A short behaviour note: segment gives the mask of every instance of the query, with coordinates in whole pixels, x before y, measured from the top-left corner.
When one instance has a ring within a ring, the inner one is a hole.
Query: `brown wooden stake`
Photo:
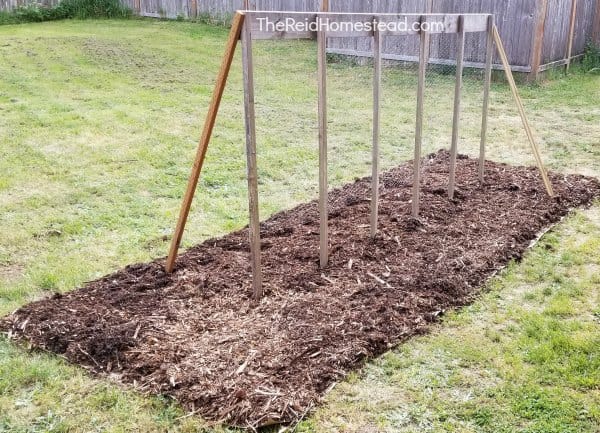
[[[600,1],[596,1],[596,6],[594,14],[593,22],[592,27],[592,32],[591,39],[593,43],[600,44]]]
[[[577,8],[578,3],[577,0],[572,0],[572,4],[570,20],[569,29],[569,33],[566,52],[565,56],[566,60],[566,72],[568,73],[570,68],[572,53],[573,44],[575,27],[576,22]]]
[[[173,273],[178,251],[189,214],[191,206],[212,134],[220,104],[234,55],[237,43],[240,37],[241,31],[244,21],[244,15],[237,12],[233,19],[231,29],[227,43],[225,52],[219,73],[216,82],[215,87],[198,147],[195,159],[182,204],[176,228],[172,240],[165,268],[168,273]]]
[[[482,115],[482,119],[480,147],[479,166],[478,174],[480,182],[484,183],[485,158],[487,133],[490,91],[492,70],[493,48],[493,36],[494,18],[491,14],[488,19],[488,29],[486,43],[486,59],[484,77],[484,89]]]
[[[251,28],[250,21],[247,21],[242,32],[242,51],[245,118],[246,142],[247,172],[249,207],[249,235],[251,259],[253,299],[258,300],[263,296],[262,283],[261,260],[260,227],[258,196],[258,183],[256,145],[255,108],[254,83]]]
[[[380,137],[380,110],[381,100],[380,96],[381,92],[382,60],[382,40],[380,31],[376,30],[374,33],[374,72],[373,95],[373,137],[372,160],[372,188],[371,211],[371,237],[375,237],[378,227],[379,186],[379,167],[380,151],[379,147]]]
[[[464,57],[465,35],[463,23],[463,17],[461,16],[459,20],[458,46],[457,53],[455,87],[454,100],[453,122],[452,131],[452,138],[450,154],[450,165],[449,178],[448,197],[453,200],[454,196],[456,171],[456,163],[458,148],[461,101],[462,84],[463,64]]]
[[[426,71],[429,56],[430,36],[427,32],[421,31],[420,36],[419,66],[418,73],[417,101],[415,137],[413,176],[412,209],[412,216],[418,219],[420,207],[420,192],[421,176],[420,178],[423,126],[424,98]],[[422,16],[421,21],[425,18]]]
[[[321,4],[321,8],[320,11],[323,12],[329,12],[329,0],[322,0]]]
[[[552,186],[544,166],[539,149],[536,143],[531,129],[517,88],[503,44],[496,26],[494,25],[493,30],[494,41],[502,62],[511,91],[517,107],[526,133],[535,159],[548,195],[552,197],[554,194]]]
[[[324,31],[319,31],[317,36],[318,56],[318,117],[319,139],[319,202],[320,224],[320,265],[322,269],[328,265],[328,191],[327,160],[328,155],[327,148],[327,98],[326,85],[327,81],[326,60],[326,35]]]

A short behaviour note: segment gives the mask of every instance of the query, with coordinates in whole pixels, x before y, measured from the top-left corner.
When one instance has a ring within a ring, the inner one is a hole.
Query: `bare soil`
[[[110,375],[143,391],[169,395],[208,420],[249,428],[296,421],[312,408],[334,383],[368,359],[380,354],[413,335],[421,333],[446,310],[470,303],[490,276],[513,259],[519,259],[538,233],[560,220],[572,208],[588,204],[600,194],[600,182],[591,178],[550,174],[557,197],[547,197],[537,170],[488,162],[485,186],[477,182],[477,161],[460,156],[457,173],[458,192],[454,200],[447,199],[448,153],[443,150],[424,159],[421,219],[410,218],[412,170],[410,162],[381,175],[380,234],[373,240],[368,236],[370,179],[361,179],[329,193],[331,258],[328,269],[318,269],[318,210],[315,201],[275,215],[262,224],[263,269],[266,297],[257,305],[250,298],[251,280],[247,229],[201,243],[181,255],[174,275],[163,272],[164,259],[133,265],[69,293],[29,304],[0,321],[0,328],[14,338],[30,342],[33,347],[52,351],[99,374]]]

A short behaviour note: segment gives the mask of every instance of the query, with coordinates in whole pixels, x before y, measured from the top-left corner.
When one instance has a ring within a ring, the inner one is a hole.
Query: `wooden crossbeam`
[[[328,38],[358,37],[374,37],[374,30],[372,24],[375,20],[383,26],[380,30],[382,36],[416,35],[420,33],[420,29],[412,27],[412,23],[419,23],[423,14],[371,13],[300,12],[278,11],[244,11],[251,23],[253,39],[316,39],[318,31],[310,28],[310,24],[328,23]],[[483,32],[487,30],[487,21],[489,14],[425,14],[427,23],[439,23],[439,26],[434,25],[427,29],[427,33],[458,33],[460,19],[464,33]],[[307,25],[300,28],[287,26],[285,24],[292,21]],[[358,25],[348,27],[348,23],[354,23]]]
[[[237,12],[234,17],[221,66],[216,81],[212,99],[208,111],[204,127],[197,150],[195,159],[188,182],[175,231],[171,243],[170,249],[165,268],[166,272],[171,273],[173,272],[177,255],[200,175],[208,148],[218,112],[220,104],[227,80],[236,48],[246,16],[242,12]]]

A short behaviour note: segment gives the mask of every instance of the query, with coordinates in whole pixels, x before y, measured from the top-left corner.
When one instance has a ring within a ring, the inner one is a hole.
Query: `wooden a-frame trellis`
[[[166,263],[166,272],[173,273],[178,251],[211,136],[238,40],[242,42],[246,145],[250,222],[249,226],[251,259],[253,279],[253,298],[262,298],[262,282],[260,248],[260,224],[258,206],[258,195],[252,41],[258,39],[317,39],[318,67],[319,204],[320,220],[320,265],[324,268],[328,265],[327,154],[326,39],[334,37],[372,37],[374,42],[373,131],[371,221],[371,237],[377,233],[378,205],[380,101],[381,83],[381,57],[383,41],[386,36],[413,35],[420,37],[420,50],[417,95],[412,215],[418,218],[420,198],[420,174],[425,76],[429,53],[429,37],[431,33],[449,33],[457,35],[456,75],[448,192],[449,198],[453,198],[455,187],[455,174],[457,153],[465,37],[467,33],[483,32],[487,34],[486,55],[479,164],[479,178],[483,182],[490,84],[494,43],[498,52],[537,165],[548,194],[553,197],[553,191],[521,101],[493,16],[488,14],[402,14],[328,13],[326,0],[323,9],[318,13],[244,10],[236,12],[200,141]],[[267,19],[274,23],[283,22],[291,18],[296,22],[315,23],[317,31],[310,28],[286,30],[263,25]],[[418,27],[394,28],[384,24],[404,21],[422,24]],[[340,30],[342,23],[377,23],[370,28],[358,26],[345,26],[341,31],[331,31],[335,23]],[[443,22],[443,30],[425,30],[423,23]]]

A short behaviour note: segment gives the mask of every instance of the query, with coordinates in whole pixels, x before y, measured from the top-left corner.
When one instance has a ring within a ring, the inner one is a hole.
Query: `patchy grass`
[[[0,315],[51,292],[68,290],[128,264],[165,255],[228,31],[222,28],[182,22],[109,21],[69,21],[0,27]],[[597,208],[573,215],[529,254],[522,264],[514,264],[491,283],[491,291],[474,305],[448,317],[433,335],[414,340],[373,362],[335,389],[322,409],[299,427],[304,431],[591,431],[600,422],[598,268],[600,225]],[[162,399],[147,399],[104,381],[98,381],[54,356],[31,353],[0,339],[0,431],[198,431],[205,427],[196,417],[185,417],[175,405]],[[315,45],[309,42],[256,43],[256,75],[261,207],[262,217],[317,196]],[[600,174],[600,76],[574,74],[566,78],[522,89],[525,102],[550,168],[596,175]],[[245,225],[247,216],[240,58],[236,59],[186,235],[185,246]],[[335,61],[329,68],[331,180],[335,186],[370,173],[371,68]],[[384,80],[382,156],[385,169],[412,157],[416,79],[413,70],[385,69]],[[506,86],[493,85],[488,158],[531,165],[532,159]],[[453,87],[452,77],[428,74],[425,151],[449,146]],[[465,80],[460,151],[476,155],[479,144],[481,81]]]
[[[600,210],[597,206],[590,210],[577,213],[542,239],[520,264],[513,263],[489,284],[489,291],[471,306],[457,312],[451,312],[432,334],[411,341],[369,364],[358,374],[336,387],[312,419],[303,423],[299,431],[472,432],[593,432],[600,426],[600,339],[598,309],[600,298]]]

